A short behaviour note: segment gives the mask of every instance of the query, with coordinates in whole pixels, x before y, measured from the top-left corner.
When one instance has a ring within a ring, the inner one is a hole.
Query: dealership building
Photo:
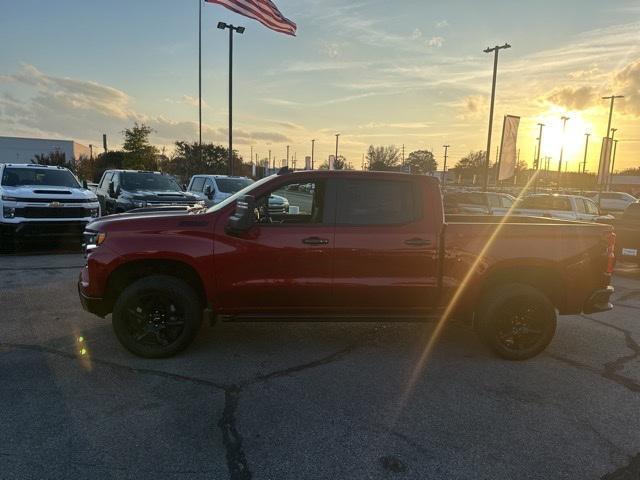
[[[0,136],[0,163],[32,163],[36,155],[48,155],[56,152],[65,155],[66,160],[70,163],[82,156],[89,157],[91,153],[89,147],[78,143],[72,140],[66,140],[31,138],[11,137]]]

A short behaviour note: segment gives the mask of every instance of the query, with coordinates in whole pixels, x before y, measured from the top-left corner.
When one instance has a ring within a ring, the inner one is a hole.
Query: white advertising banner
[[[506,115],[504,119],[501,144],[500,150],[498,180],[500,181],[514,177],[516,169],[517,153],[517,139],[520,117],[510,115]]]
[[[597,181],[598,185],[606,184],[609,175],[610,167],[612,144],[612,139],[608,137],[603,138],[601,151]]]

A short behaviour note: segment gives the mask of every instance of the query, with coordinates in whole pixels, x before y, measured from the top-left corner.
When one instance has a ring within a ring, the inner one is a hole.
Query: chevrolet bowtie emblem
[[[56,201],[49,203],[50,208],[51,207],[60,207],[61,205],[61,203]]]

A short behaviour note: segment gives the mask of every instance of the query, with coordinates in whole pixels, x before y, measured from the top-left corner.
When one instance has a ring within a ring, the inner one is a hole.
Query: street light
[[[442,176],[442,185],[445,186],[446,184],[446,174],[447,156],[448,148],[451,146],[447,144],[448,145],[443,145],[444,149],[445,149],[444,154],[444,162]]]
[[[489,153],[491,150],[491,141],[493,117],[495,97],[496,81],[497,74],[498,54],[500,49],[512,48],[508,43],[503,44],[505,45],[485,48],[484,53],[489,53],[494,52],[494,61],[492,85],[489,120],[485,167],[484,178],[484,191],[486,191],[488,186],[489,168],[490,161],[489,157]]]
[[[562,134],[561,145],[560,156],[559,160],[558,173],[558,188],[560,187],[561,169],[562,168],[563,156],[564,145],[565,135],[566,123],[568,119],[569,121],[569,117],[565,116],[562,116],[561,119],[563,122]]]
[[[585,148],[583,164],[582,172],[583,174],[586,173],[587,152],[588,150],[589,138],[591,134],[589,133],[585,133],[586,140],[585,143]]]
[[[335,133],[336,140],[335,155],[334,160],[333,164],[334,163],[333,167],[335,167],[335,163],[337,162],[338,156],[338,152],[339,136],[342,134],[338,133],[336,135]]]
[[[232,95],[233,91],[232,89],[233,41],[233,32],[235,31],[240,34],[244,33],[246,27],[238,26],[234,26],[223,22],[219,22],[216,27],[222,30],[229,29],[229,75],[228,102],[229,106],[228,119],[228,152],[229,174],[233,176],[233,148],[232,125]]]

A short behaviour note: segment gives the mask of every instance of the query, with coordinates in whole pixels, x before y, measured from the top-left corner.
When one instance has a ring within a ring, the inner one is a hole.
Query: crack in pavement
[[[582,318],[612,329],[624,334],[625,342],[626,347],[633,352],[625,356],[624,355],[604,364],[602,369],[597,368],[579,361],[558,355],[552,354],[547,355],[554,359],[563,362],[576,368],[582,369],[599,375],[616,383],[631,391],[636,393],[640,392],[640,383],[619,373],[625,367],[627,363],[640,358],[640,345],[634,340],[630,331],[621,327],[581,314]]]
[[[242,437],[236,428],[236,414],[242,389],[249,386],[321,366],[337,361],[346,356],[356,348],[357,344],[352,344],[342,349],[313,361],[264,374],[238,384],[228,384],[218,383],[195,377],[146,368],[133,367],[101,359],[92,358],[90,362],[109,368],[121,370],[129,373],[155,376],[176,381],[183,381],[198,385],[223,390],[225,397],[225,401],[221,418],[217,424],[222,433],[223,444],[225,448],[227,464],[231,480],[250,480],[252,476],[242,444]],[[0,349],[14,349],[40,352],[74,360],[80,360],[84,357],[70,352],[40,345],[3,343],[0,342]]]

